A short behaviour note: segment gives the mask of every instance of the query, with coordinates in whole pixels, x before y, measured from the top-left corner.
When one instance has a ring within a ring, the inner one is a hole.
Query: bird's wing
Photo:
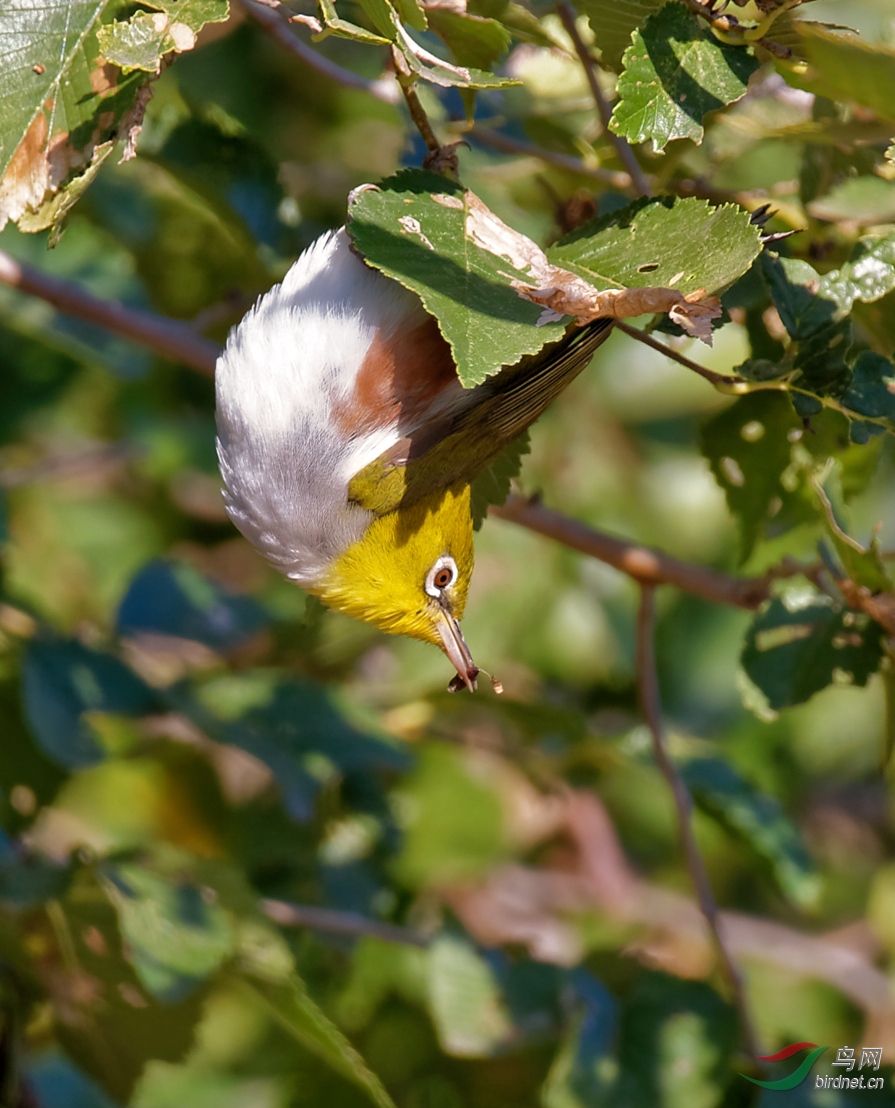
[[[487,467],[507,444],[515,439],[540,416],[556,396],[586,367],[597,347],[609,336],[612,320],[603,318],[572,332],[535,355],[529,356],[472,389],[446,392],[447,405],[435,405],[433,411],[423,414],[401,441],[355,476],[349,488],[349,499],[379,515],[413,503],[439,489],[472,480]]]

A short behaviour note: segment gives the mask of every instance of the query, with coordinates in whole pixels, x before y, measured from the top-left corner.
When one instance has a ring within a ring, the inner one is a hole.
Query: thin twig
[[[111,332],[143,344],[162,356],[184,364],[207,376],[213,376],[219,346],[195,333],[188,324],[162,317],[112,301],[101,300],[72,283],[50,276],[16,260],[4,251],[0,251],[0,282],[46,301],[64,313],[98,325]]]
[[[425,947],[431,942],[426,936],[412,929],[371,919],[355,913],[304,905],[273,899],[263,899],[260,906],[268,918],[282,926],[292,926],[307,927],[322,931],[355,936],[368,936],[392,943]]]
[[[613,145],[636,187],[639,194],[645,196],[653,196],[653,191],[633,151],[625,138],[613,132],[610,128],[611,109],[600,87],[595,70],[593,60],[587,47],[577,29],[575,12],[566,0],[561,0],[557,7],[558,14],[563,25],[572,42],[585,73],[606,136]]]
[[[727,604],[751,610],[768,598],[770,582],[781,573],[773,571],[763,578],[736,578],[702,566],[682,562],[657,550],[596,531],[523,497],[513,497],[503,506],[492,506],[490,514],[554,539],[610,565],[643,584],[670,584],[712,602]],[[0,281],[47,301],[65,313],[99,324],[109,331],[144,345],[155,352],[194,369],[207,376],[212,376],[220,348],[213,342],[195,334],[189,325],[147,312],[99,300],[70,282],[50,277],[18,262],[0,250]],[[631,328],[632,334],[680,361],[682,357]],[[615,326],[627,330],[626,324],[616,321]]]
[[[720,374],[710,370],[674,350],[669,346],[658,341],[644,331],[633,327],[623,321],[615,321],[615,327],[640,342],[663,354],[701,376],[721,392],[732,395],[739,395],[762,388],[780,388],[779,384],[773,383],[752,382],[738,376]]]
[[[615,170],[611,170],[598,166],[590,166],[575,157],[551,150],[507,136],[491,129],[477,128],[467,134],[469,139],[503,152],[538,158],[546,163],[598,181],[620,191],[626,191],[632,188],[633,183],[629,174]]]
[[[513,495],[503,506],[491,505],[489,515],[515,523],[606,563],[645,586],[670,584],[713,603],[720,603],[752,610],[758,607],[769,595],[769,578],[737,578],[709,568],[680,561],[658,550],[597,531],[548,508],[536,501]]]
[[[244,11],[287,49],[311,68],[342,86],[366,92],[384,103],[395,104],[399,101],[399,93],[393,80],[388,79],[372,81],[333,62],[304,42],[293,33],[287,20],[279,7],[273,7],[261,0],[240,0]]]
[[[704,860],[696,840],[692,822],[693,814],[693,800],[668,751],[663,726],[661,702],[654,648],[655,617],[654,586],[642,584],[637,618],[636,639],[637,668],[643,713],[652,737],[655,761],[670,789],[674,802],[680,838],[688,870],[692,879],[700,909],[713,936],[724,972],[730,986],[745,1042],[750,1054],[756,1057],[761,1053],[749,1013],[741,975],[725,943],[720,915]]]

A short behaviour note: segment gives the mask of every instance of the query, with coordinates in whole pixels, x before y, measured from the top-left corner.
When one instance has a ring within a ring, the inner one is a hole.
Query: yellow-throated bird
[[[478,671],[459,627],[474,564],[470,484],[586,365],[608,332],[609,320],[598,320],[467,390],[460,385],[449,347],[416,295],[369,267],[352,252],[344,229],[323,236],[299,257],[281,284],[265,295],[231,333],[216,370],[218,453],[229,517],[248,540],[287,577],[329,605],[391,632],[405,634],[440,646],[458,672],[451,687],[475,688]]]

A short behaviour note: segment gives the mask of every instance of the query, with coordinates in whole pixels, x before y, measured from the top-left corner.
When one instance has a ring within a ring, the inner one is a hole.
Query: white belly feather
[[[340,428],[333,414],[352,397],[358,372],[376,334],[388,336],[397,329],[417,326],[426,316],[416,296],[366,266],[350,252],[345,229],[321,237],[295,262],[282,283],[266,294],[231,333],[216,370],[218,453],[228,514],[241,533],[287,576],[308,588],[318,582],[331,562],[362,534],[370,519],[368,512],[346,502],[350,478],[399,440],[396,422],[353,437]]]

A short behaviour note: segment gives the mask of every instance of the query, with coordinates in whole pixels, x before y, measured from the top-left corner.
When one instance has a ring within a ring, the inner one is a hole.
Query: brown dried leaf
[[[569,315],[580,326],[602,317],[622,319],[660,312],[665,313],[689,334],[711,346],[712,340],[711,321],[721,315],[720,300],[701,289],[685,296],[676,290],[658,287],[634,288],[599,291],[587,281],[572,272],[550,263],[543,251],[528,237],[510,228],[471,193],[467,193],[466,233],[478,247],[507,260],[514,268],[530,275],[534,284],[511,281],[519,296],[547,309],[538,322],[543,324]]]

